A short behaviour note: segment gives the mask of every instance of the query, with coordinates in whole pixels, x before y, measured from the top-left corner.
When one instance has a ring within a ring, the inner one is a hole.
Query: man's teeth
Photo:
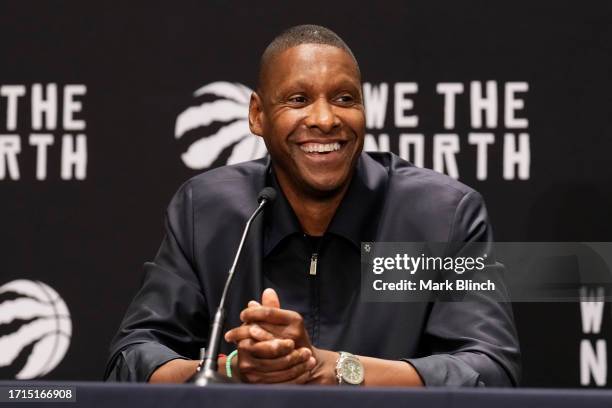
[[[301,145],[300,147],[304,152],[311,153],[323,153],[335,151],[339,150],[341,146],[337,141],[336,143],[323,144],[315,143],[309,143]]]

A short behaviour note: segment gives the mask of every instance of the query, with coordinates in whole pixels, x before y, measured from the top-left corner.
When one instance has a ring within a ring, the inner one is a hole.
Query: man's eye
[[[354,102],[354,98],[350,95],[346,94],[348,95],[342,95],[337,98],[338,101],[344,104],[349,104]]]
[[[297,96],[293,96],[289,98],[288,99],[289,102],[294,103],[301,104],[306,102],[306,98],[303,96],[299,96],[299,95]]]

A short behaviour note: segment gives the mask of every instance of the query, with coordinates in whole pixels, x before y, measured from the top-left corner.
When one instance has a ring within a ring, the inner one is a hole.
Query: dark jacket
[[[257,194],[265,186],[269,163],[264,159],[211,170],[193,178],[181,187],[172,200],[167,210],[166,235],[154,262],[146,263],[143,284],[129,308],[111,347],[105,379],[123,381],[146,381],[157,367],[174,358],[198,359],[200,347],[205,347],[211,316],[215,310],[245,222],[255,207]],[[406,359],[416,368],[426,385],[497,386],[517,385],[520,371],[519,347],[510,304],[496,301],[484,295],[463,302],[379,303],[356,302],[340,338],[332,344],[352,353],[390,359]],[[352,206],[363,206],[365,197],[376,197],[378,203],[365,220],[356,220],[357,232],[363,242],[492,242],[492,234],[483,200],[476,191],[446,176],[426,169],[418,168],[390,153],[363,153],[359,160],[354,179],[338,211],[350,212]],[[257,299],[262,291],[262,248],[263,216],[254,223],[238,266],[227,309],[226,329],[238,326],[240,312],[250,299]],[[221,352],[228,353],[233,347],[222,341]],[[496,266],[489,268],[496,275]]]

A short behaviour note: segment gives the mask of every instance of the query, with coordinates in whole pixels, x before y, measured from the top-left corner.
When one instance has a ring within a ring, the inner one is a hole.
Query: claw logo
[[[184,164],[191,169],[200,170],[227,164],[233,164],[260,158],[266,156],[266,148],[262,139],[250,133],[248,123],[248,109],[249,101],[252,90],[242,84],[226,82],[214,82],[201,87],[193,93],[197,106],[191,106],[179,114],[175,123],[175,138],[180,139],[187,147],[181,157]]]
[[[68,349],[72,332],[72,324],[67,306],[55,290],[42,282],[25,280],[15,280],[0,287],[0,374],[0,378],[13,377],[19,379],[29,379],[44,376],[56,367],[62,360]]]

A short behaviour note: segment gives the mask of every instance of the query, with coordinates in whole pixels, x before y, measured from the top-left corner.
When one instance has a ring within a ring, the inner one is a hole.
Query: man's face
[[[303,44],[286,50],[272,58],[264,75],[259,94],[254,94],[251,100],[250,115],[251,130],[264,138],[278,178],[284,189],[290,188],[295,193],[311,196],[327,196],[341,191],[348,185],[357,159],[362,150],[365,130],[365,120],[360,79],[356,64],[349,54],[337,47],[315,44]]]

